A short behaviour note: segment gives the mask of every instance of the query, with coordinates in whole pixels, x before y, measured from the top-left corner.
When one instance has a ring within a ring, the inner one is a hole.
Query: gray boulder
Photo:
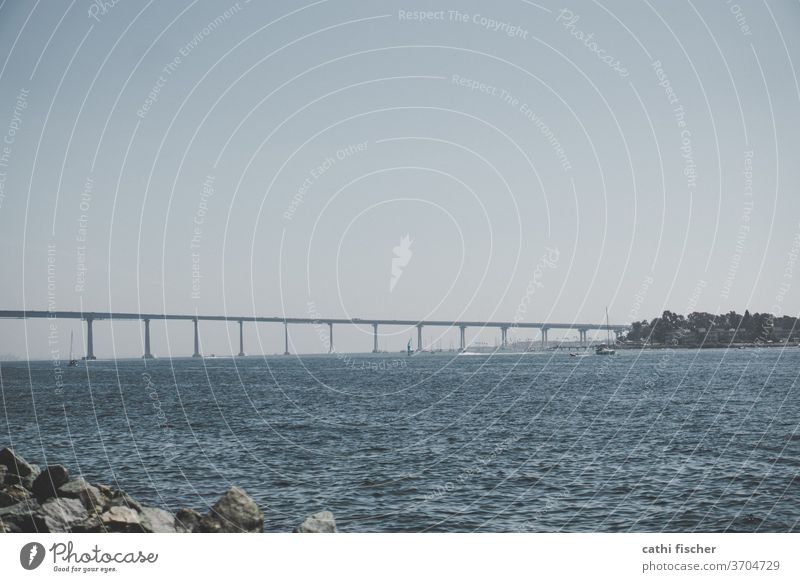
[[[36,513],[43,521],[47,531],[52,533],[63,532],[70,532],[73,526],[86,520],[89,516],[88,512],[81,502],[76,499],[65,499],[51,498],[41,505],[41,507]]]
[[[107,531],[114,532],[141,532],[141,525],[138,513],[129,507],[123,506],[113,506],[100,516],[103,526]]]
[[[111,488],[105,485],[99,484],[95,484],[94,486],[98,489],[103,496],[110,498],[113,496],[114,492]]]
[[[202,517],[199,513],[192,509],[180,509],[175,515],[176,530],[180,533],[190,533],[198,530],[200,521],[201,521]]]
[[[134,499],[124,491],[119,490],[114,492],[110,498],[105,503],[105,509],[109,509],[115,507],[124,507],[132,509],[136,512],[140,512],[142,508],[141,504]]]
[[[39,503],[32,498],[8,507],[0,508],[0,530],[16,533],[27,533],[46,532],[47,530],[42,520],[36,513],[40,508]]]
[[[241,532],[258,533],[263,532],[264,522],[263,514],[254,501],[240,488],[233,486],[216,502],[207,515],[202,518],[199,525],[199,531],[213,533],[232,533]]]
[[[20,485],[16,484],[8,487],[0,491],[0,508],[11,506],[29,499],[32,497],[30,492]]]
[[[31,488],[38,501],[42,502],[50,498],[55,496],[59,488],[69,480],[69,473],[67,469],[61,465],[53,465],[45,468],[34,480]]]
[[[176,525],[175,516],[171,513],[162,509],[145,507],[140,511],[139,518],[142,530],[148,533],[176,533]]]
[[[21,457],[17,456],[10,448],[0,449],[0,465],[5,466],[9,473],[15,474],[21,477],[26,477],[32,474],[35,470],[35,466],[28,463]]]
[[[24,476],[19,475],[10,471],[5,474],[4,480],[6,486],[14,484],[20,485],[26,488],[27,490],[32,491],[33,482],[40,473],[41,472],[38,466],[31,464],[29,466],[31,470],[29,474]]]
[[[72,526],[72,533],[103,533],[107,531],[103,524],[101,517],[97,513],[91,515],[85,520]]]
[[[64,484],[59,487],[57,495],[62,498],[68,498],[79,499],[90,512],[101,512],[108,500],[100,491],[100,489],[90,484],[81,477],[79,477]]]
[[[297,533],[337,533],[336,523],[333,514],[329,511],[321,511],[308,517],[299,525],[295,527],[294,532]]]
[[[31,472],[24,476],[13,473],[8,473],[6,476],[6,485],[21,485],[29,491],[33,491],[33,483],[41,472],[38,465],[32,464],[28,466],[31,468]]]

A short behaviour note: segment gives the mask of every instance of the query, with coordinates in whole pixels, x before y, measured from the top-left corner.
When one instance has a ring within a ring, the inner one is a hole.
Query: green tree
[[[753,317],[747,309],[741,319],[739,328],[737,332],[737,338],[747,341],[753,341],[756,335]]]
[[[687,320],[688,328],[695,333],[700,333],[700,329],[707,331],[713,327],[715,316],[712,314],[705,312],[694,312],[688,315]]]

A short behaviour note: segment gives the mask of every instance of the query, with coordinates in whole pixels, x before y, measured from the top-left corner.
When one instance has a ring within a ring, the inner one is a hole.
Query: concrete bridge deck
[[[371,325],[373,329],[373,352],[378,352],[378,329],[379,325],[416,327],[418,333],[417,352],[422,348],[422,328],[429,326],[460,328],[460,349],[464,350],[466,346],[466,328],[497,328],[501,330],[503,347],[507,345],[507,331],[516,328],[541,330],[541,341],[544,348],[547,344],[547,333],[549,329],[578,330],[581,345],[586,345],[586,333],[591,330],[609,330],[618,334],[628,329],[628,326],[584,323],[531,322],[459,320],[417,320],[395,319],[256,316],[236,315],[216,315],[152,313],[27,310],[0,310],[0,318],[13,319],[47,318],[62,319],[80,319],[87,323],[87,342],[86,359],[95,359],[93,348],[93,322],[97,320],[138,320],[144,322],[145,334],[144,358],[153,358],[150,349],[150,320],[168,320],[191,321],[194,325],[194,357],[200,357],[198,322],[206,321],[238,322],[240,327],[240,356],[244,356],[243,323],[279,323],[284,325],[285,339],[285,354],[289,355],[288,336],[288,324],[329,325],[329,351],[333,351],[333,325]]]

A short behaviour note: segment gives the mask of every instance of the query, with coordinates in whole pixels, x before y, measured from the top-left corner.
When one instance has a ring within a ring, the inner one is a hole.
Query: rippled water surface
[[[328,356],[152,361],[97,361],[65,371],[63,393],[57,393],[52,363],[3,363],[0,445],[10,444],[33,463],[62,463],[91,481],[114,484],[144,502],[174,509],[187,506],[202,510],[232,484],[242,486],[265,511],[266,531],[286,531],[315,510],[330,509],[343,531],[797,531],[800,527],[800,386],[800,349],[623,352],[613,357],[571,357],[567,354],[501,355],[353,356],[351,360]]]

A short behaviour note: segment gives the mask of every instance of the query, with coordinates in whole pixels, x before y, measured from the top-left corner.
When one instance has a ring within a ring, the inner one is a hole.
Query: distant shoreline
[[[695,344],[673,345],[638,345],[634,346],[630,345],[617,345],[615,349],[626,350],[636,350],[649,349],[647,350],[662,349],[750,349],[773,348],[799,348],[800,344],[794,343],[790,344],[778,343],[753,343],[719,344]]]
[[[716,349],[725,350],[774,348],[783,348],[794,349],[800,348],[800,343],[759,343],[711,344],[698,344],[666,345],[661,344],[651,345],[637,345],[613,344],[614,349],[627,351],[644,350],[679,350]],[[326,353],[300,353],[287,355],[277,354],[270,354],[239,356],[232,355],[197,358],[189,356],[158,357],[146,360],[150,365],[158,361],[181,360],[199,361],[266,358],[273,359],[295,359],[299,357],[336,357],[332,354]],[[479,351],[465,350],[470,355],[513,355],[559,353],[568,353],[573,351],[591,354],[595,345],[587,347],[571,346],[554,347],[543,350],[517,351],[499,349],[492,351]],[[406,359],[405,352],[381,352],[377,353],[367,352],[353,352],[346,355],[375,359],[379,358]],[[113,358],[98,358],[93,362],[102,363],[119,361],[129,362],[144,361],[141,357],[133,356]],[[424,351],[415,353],[411,358],[422,356],[436,356],[447,355],[458,356],[459,352],[444,350],[433,352]],[[51,360],[42,358],[29,360],[20,359],[10,360],[0,360],[0,364],[41,363],[51,363]],[[85,364],[86,360],[79,360],[79,368]]]

